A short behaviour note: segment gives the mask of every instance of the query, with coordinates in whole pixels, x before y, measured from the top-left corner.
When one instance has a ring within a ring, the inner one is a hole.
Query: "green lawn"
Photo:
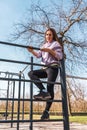
[[[70,123],[73,122],[84,124],[87,124],[87,116],[69,116],[69,121]],[[55,116],[57,115],[53,116],[55,115],[50,115],[50,119],[62,119],[64,117],[60,116]],[[33,119],[40,119],[41,115],[35,114],[33,115]],[[29,119],[29,115],[24,115],[24,119]],[[2,118],[4,118],[1,114],[0,118],[4,119]],[[14,115],[14,118],[17,118],[17,115]],[[22,115],[20,115],[20,119],[22,119]],[[11,118],[11,115],[7,116],[10,118]]]
[[[70,116],[69,119],[70,122],[74,122],[83,124],[87,124],[87,116]]]
[[[87,116],[69,116],[69,122],[74,122],[83,124],[87,124]],[[61,116],[50,116],[50,119],[61,119],[63,117]],[[40,115],[34,115],[34,119],[40,119]]]
[[[69,116],[69,122],[74,122],[83,124],[87,124],[87,116]],[[53,119],[63,118],[61,116],[51,116],[52,120]]]

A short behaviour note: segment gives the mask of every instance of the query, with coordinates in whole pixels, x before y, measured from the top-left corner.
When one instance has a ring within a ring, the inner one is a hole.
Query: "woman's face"
[[[50,42],[49,43],[53,41],[53,35],[52,31],[48,30],[46,33],[45,38],[46,38],[46,42]]]

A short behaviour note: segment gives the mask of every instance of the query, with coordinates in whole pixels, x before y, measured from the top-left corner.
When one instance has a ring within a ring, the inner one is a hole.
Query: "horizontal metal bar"
[[[30,65],[33,64],[31,65],[43,66],[48,66],[46,65],[38,64],[29,62],[19,61],[14,60],[4,59],[0,58],[0,61],[5,62],[16,63],[21,64],[25,64]]]
[[[32,82],[33,83],[34,82],[39,83],[40,81],[34,80],[23,79],[11,78],[6,78],[0,77],[0,80],[9,81],[19,81],[28,82]],[[61,83],[59,82],[51,82],[45,81],[41,81],[43,83],[58,84],[61,85]]]
[[[29,46],[22,45],[20,44],[12,43],[1,41],[0,40],[0,44],[12,46],[25,48],[31,47]],[[40,48],[33,47],[33,49],[38,50],[40,50]]]
[[[4,74],[13,75],[19,76],[19,73],[15,73],[6,71],[0,71],[0,74]]]
[[[66,78],[73,78],[78,79],[87,80],[87,78],[86,77],[82,77],[69,75],[67,73]]]
[[[0,61],[13,63],[26,64],[31,65],[31,63],[30,62],[18,61],[14,60],[4,59],[0,58]]]
[[[0,114],[4,115],[2,114],[8,114],[8,115],[13,113],[14,115],[18,114],[18,112],[11,112],[7,111],[6,113],[6,111],[2,111],[1,113],[0,111]],[[55,112],[50,112],[51,115],[54,115],[56,112],[56,115],[62,115],[64,113],[57,111],[53,111]],[[43,113],[41,112],[36,111],[38,112],[33,112],[34,115],[41,115]],[[19,112],[20,115],[21,114],[26,114],[26,115],[31,113],[29,112],[23,111],[25,112]],[[84,113],[71,113],[74,114],[86,114]]]
[[[58,121],[56,122],[60,121],[61,122],[65,120],[63,119],[50,119],[48,120],[0,120],[0,123],[19,123],[17,122],[23,123],[21,122],[25,123],[23,122],[29,122],[27,123],[32,122],[54,122]]]
[[[12,98],[0,98],[0,100],[7,101],[5,100],[12,101],[19,101],[17,100],[24,101],[28,101],[41,102],[47,102],[45,101],[54,102],[62,102],[62,100],[41,100],[29,99],[24,99]]]
[[[47,67],[54,68],[54,66],[46,65],[34,63],[21,61],[12,60],[6,59],[2,59],[1,57],[0,61],[5,62],[13,63],[24,64],[37,66]],[[60,66],[57,67],[60,68]]]

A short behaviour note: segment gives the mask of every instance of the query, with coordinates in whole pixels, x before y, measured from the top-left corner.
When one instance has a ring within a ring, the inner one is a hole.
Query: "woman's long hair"
[[[45,38],[46,36],[47,31],[51,31],[53,34],[53,40],[58,42],[61,46],[62,48],[62,52],[64,53],[64,57],[66,60],[66,54],[64,52],[63,43],[62,42],[62,38],[58,38],[57,34],[55,30],[56,29],[50,28],[48,28],[45,33]],[[46,39],[45,40],[46,42]]]
[[[47,31],[51,31],[53,35],[53,39],[54,41],[58,41],[62,47],[62,43],[58,37],[56,32],[55,29],[51,28],[48,28],[45,33],[45,38],[46,36]],[[46,42],[46,39],[45,40]]]

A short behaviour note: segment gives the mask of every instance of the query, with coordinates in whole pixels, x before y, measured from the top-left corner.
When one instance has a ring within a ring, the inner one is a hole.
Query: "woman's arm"
[[[34,55],[34,56],[38,57],[38,53],[35,51],[34,50],[32,46],[30,46],[26,49]]]
[[[47,48],[42,48],[41,51],[48,52],[49,53],[58,60],[59,60],[59,57],[56,57],[56,52],[54,50]]]

